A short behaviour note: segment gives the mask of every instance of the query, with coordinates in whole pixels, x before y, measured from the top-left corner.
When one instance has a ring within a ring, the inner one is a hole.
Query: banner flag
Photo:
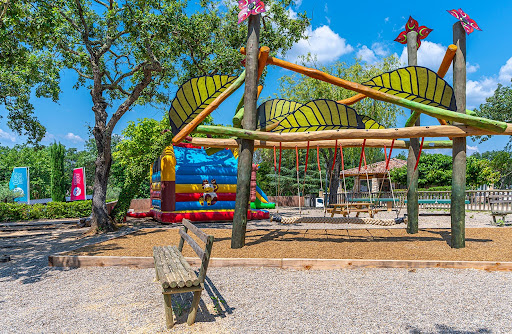
[[[14,201],[19,202],[25,202],[30,204],[30,190],[29,171],[29,167],[14,167],[9,183],[9,189],[21,193],[22,197],[15,198]]]
[[[85,172],[85,168],[83,167],[81,168],[76,168],[73,170],[73,174],[71,190],[70,199],[71,201],[82,200],[86,200],[86,187]]]

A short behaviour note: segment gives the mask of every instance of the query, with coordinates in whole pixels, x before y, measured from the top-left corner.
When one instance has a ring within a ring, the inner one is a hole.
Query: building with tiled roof
[[[346,170],[344,172],[345,177],[355,177],[353,192],[368,192],[367,184],[367,180],[369,180],[371,184],[372,193],[376,193],[380,190],[383,192],[390,192],[390,187],[389,178],[386,169],[386,160],[368,165],[366,170],[363,165],[359,171],[358,167]],[[401,159],[391,158],[389,164],[389,169],[391,170],[403,167],[407,165],[406,161]],[[340,188],[339,192],[343,192],[342,185],[340,181]],[[340,180],[343,176],[343,170],[340,174]],[[393,189],[398,187],[393,183]]]

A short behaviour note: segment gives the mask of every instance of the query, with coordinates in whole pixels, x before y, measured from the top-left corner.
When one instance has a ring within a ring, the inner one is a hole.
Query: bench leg
[[[197,313],[202,291],[195,291],[194,294],[190,312],[187,321],[187,323],[190,327],[190,325],[194,324]]]
[[[172,307],[171,300],[171,295],[169,294],[165,294],[163,295],[164,299],[164,306],[165,312],[166,324],[168,329],[172,328],[174,325],[174,320]]]

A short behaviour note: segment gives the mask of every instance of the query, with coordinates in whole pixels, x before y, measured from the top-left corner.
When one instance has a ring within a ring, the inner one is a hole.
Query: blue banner
[[[9,189],[18,192],[22,194],[22,197],[15,198],[14,201],[19,202],[24,202],[29,203],[30,199],[29,176],[29,172],[28,167],[14,167],[9,183]]]

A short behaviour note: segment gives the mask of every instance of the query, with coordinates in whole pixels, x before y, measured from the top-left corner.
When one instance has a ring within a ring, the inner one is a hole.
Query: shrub
[[[91,214],[92,201],[76,201],[74,202],[51,202],[45,205],[41,204],[36,204],[32,205],[17,203],[0,203],[0,221],[15,221],[22,220],[45,219],[68,218],[76,218],[88,216]]]

